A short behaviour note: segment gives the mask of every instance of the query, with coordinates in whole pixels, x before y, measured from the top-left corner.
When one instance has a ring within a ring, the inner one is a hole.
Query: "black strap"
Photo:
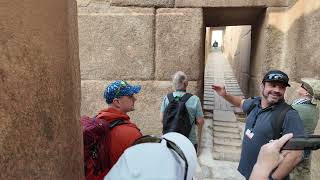
[[[193,95],[189,93],[185,93],[181,98],[182,99],[179,101],[183,102],[187,102],[189,98],[193,96]]]
[[[270,118],[271,122],[271,126],[273,130],[273,139],[278,139],[283,136],[282,128],[284,121],[286,113],[291,109],[292,109],[292,106],[291,106],[284,102],[284,103],[279,104],[278,107],[276,107],[272,114]],[[252,110],[256,107],[256,104],[254,103],[252,103],[249,108],[247,112],[247,115],[249,115]],[[254,128],[254,125],[253,126]]]
[[[129,124],[122,119],[115,119],[117,120],[113,120],[109,125],[109,128],[110,130],[119,125],[125,124]]]
[[[284,121],[286,113],[291,109],[292,109],[292,107],[286,103],[281,103],[283,104],[277,105],[279,106],[275,109],[270,118],[271,120],[271,125],[273,129],[274,134],[273,135],[273,139],[278,139],[283,135],[282,128]]]
[[[171,102],[175,100],[175,99],[173,95],[173,93],[169,93],[167,96],[167,97],[170,103]]]
[[[180,102],[187,102],[189,98],[193,96],[191,93],[186,93],[181,97]],[[171,102],[175,100],[175,96],[174,98],[173,93],[169,93],[167,96],[167,97],[170,103]]]

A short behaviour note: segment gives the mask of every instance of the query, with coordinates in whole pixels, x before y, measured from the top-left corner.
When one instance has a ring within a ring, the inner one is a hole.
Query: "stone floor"
[[[195,178],[197,180],[240,180],[244,179],[237,170],[238,162],[240,157],[241,147],[241,125],[236,119],[236,117],[234,113],[237,109],[214,92],[212,91],[211,87],[212,83],[225,84],[227,90],[230,94],[243,96],[228,62],[220,51],[210,52],[205,69],[204,94],[204,103],[203,107],[205,116],[205,122],[202,136],[198,167]]]

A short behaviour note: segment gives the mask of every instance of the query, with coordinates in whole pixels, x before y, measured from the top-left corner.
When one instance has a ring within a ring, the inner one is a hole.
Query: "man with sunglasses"
[[[283,72],[278,70],[272,70],[267,72],[263,78],[261,85],[260,84],[261,97],[257,97],[246,99],[228,94],[224,86],[212,85],[212,89],[229,102],[234,105],[243,109],[243,110],[247,115],[244,135],[243,139],[240,163],[239,162],[238,171],[247,179],[249,179],[251,173],[254,165],[256,162],[260,148],[271,140],[276,136],[284,135],[292,132],[294,136],[304,136],[304,131],[302,122],[297,111],[291,108],[285,103],[284,96],[287,87],[290,87],[288,75]],[[289,179],[288,175],[296,165],[300,162],[302,155],[302,151],[288,151],[284,159],[274,171],[270,175],[269,179]],[[276,118],[283,112],[281,108],[285,106],[288,107],[284,115],[283,123],[279,125],[280,127],[274,127],[274,123],[279,123],[279,118]],[[276,129],[281,130],[281,133],[278,134]]]
[[[110,150],[109,154],[111,167],[115,164],[125,149],[132,145],[135,140],[142,136],[142,135],[137,127],[130,119],[127,113],[134,110],[134,106],[136,99],[135,94],[139,93],[142,87],[137,85],[136,86],[128,84],[126,81],[121,80],[117,80],[108,85],[104,92],[104,97],[109,107],[100,111],[96,118],[103,119],[107,121],[122,120],[123,122],[119,125],[113,128],[110,132]],[[101,175],[102,179],[107,172],[106,172]]]
[[[316,103],[320,98],[320,93],[313,91],[316,87],[320,88],[320,82],[319,80],[311,79],[302,79],[302,81],[301,85],[297,90],[298,96],[299,94],[299,98],[294,101],[292,105],[293,108],[298,111],[299,114],[303,122],[304,128],[306,135],[311,135],[313,134],[318,122],[319,116],[319,108]],[[311,152],[310,150],[308,151],[304,151],[304,156],[303,160],[295,169],[292,173],[291,176],[292,174],[293,179],[298,179],[309,180],[311,179],[310,174],[311,156]]]

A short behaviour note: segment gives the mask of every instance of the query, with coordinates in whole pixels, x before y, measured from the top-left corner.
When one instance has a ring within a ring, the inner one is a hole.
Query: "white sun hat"
[[[163,135],[160,143],[152,143],[148,142],[135,145],[127,149],[122,155],[117,162],[105,177],[104,180],[185,180],[191,180],[195,172],[196,167],[197,159],[196,153],[194,147],[188,138],[178,133],[171,132]],[[188,165],[187,174],[185,174],[186,164]],[[186,160],[180,157],[182,153]]]

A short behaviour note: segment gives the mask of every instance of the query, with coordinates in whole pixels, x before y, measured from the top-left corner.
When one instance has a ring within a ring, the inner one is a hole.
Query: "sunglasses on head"
[[[117,89],[115,94],[116,98],[120,92],[122,88],[126,87],[128,84],[126,81],[122,81],[121,80],[120,85]]]
[[[276,80],[287,79],[287,77],[286,77],[282,74],[274,73],[276,74],[269,74],[267,77],[268,80]]]
[[[139,138],[134,142],[132,146],[139,144],[146,143],[161,143],[164,139],[166,142],[166,144],[169,149],[171,149],[177,153],[180,158],[184,161],[185,165],[185,167],[184,180],[188,179],[187,178],[188,167],[188,163],[186,157],[181,149],[173,142],[165,138],[162,138],[154,136],[148,135],[146,135]]]

